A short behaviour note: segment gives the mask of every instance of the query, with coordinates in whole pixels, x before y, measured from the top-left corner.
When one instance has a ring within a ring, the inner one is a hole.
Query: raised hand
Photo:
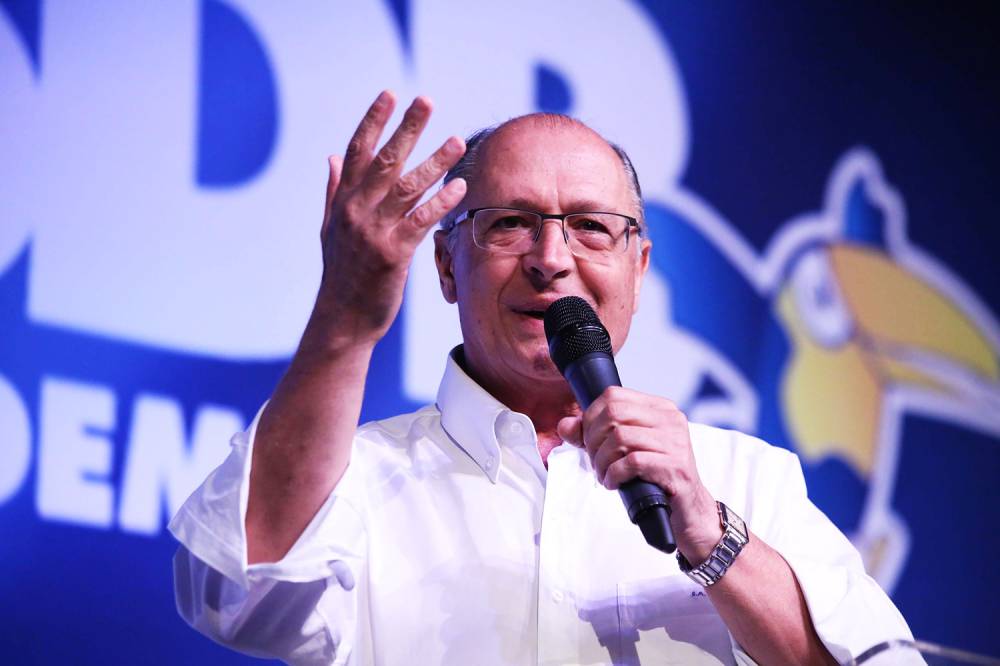
[[[350,142],[344,158],[330,157],[324,220],[321,233],[324,269],[317,301],[295,356],[260,418],[254,444],[246,522],[248,562],[275,561],[283,557],[333,489],[349,464],[352,440],[358,423],[368,367],[375,343],[385,334],[399,310],[407,275],[416,247],[435,222],[462,200],[467,187],[463,180],[455,179],[418,207],[422,195],[465,153],[464,141],[452,136],[424,162],[401,177],[403,166],[427,123],[432,107],[426,97],[415,98],[395,133],[376,154],[374,149],[396,103],[391,92],[382,92],[365,115]]]
[[[335,156],[329,159],[330,169],[322,233],[324,272],[316,307],[326,324],[335,323],[337,334],[353,337],[355,341],[376,341],[386,332],[399,310],[409,266],[417,246],[435,222],[460,202],[466,191],[466,183],[461,179],[453,180],[421,205],[416,206],[424,194],[465,153],[464,141],[452,136],[426,160],[401,177],[404,164],[425,127],[431,112],[431,103],[426,97],[417,97],[406,111],[400,125],[382,148],[375,154],[375,147],[395,106],[393,94],[384,90],[368,110],[351,139],[343,161]]]

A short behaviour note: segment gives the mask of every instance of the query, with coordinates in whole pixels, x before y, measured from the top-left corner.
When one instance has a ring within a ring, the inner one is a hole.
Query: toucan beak
[[[996,384],[1000,375],[997,353],[984,331],[950,299],[934,286],[904,269],[880,252],[864,246],[838,245],[830,249],[831,262],[838,283],[855,322],[858,338],[881,373],[890,383],[918,385],[958,397],[972,398],[978,391],[975,385],[985,388]]]
[[[1000,370],[996,349],[980,326],[939,287],[903,268],[879,249],[865,245],[839,244],[811,250],[792,271],[790,282],[777,296],[777,313],[789,332],[793,352],[781,389],[787,421],[803,455],[814,458],[837,452],[865,476],[872,470],[884,398],[889,389],[903,387],[975,405],[1000,413]]]

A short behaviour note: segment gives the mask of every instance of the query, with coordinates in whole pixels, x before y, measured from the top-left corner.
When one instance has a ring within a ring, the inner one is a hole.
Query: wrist
[[[677,558],[680,569],[691,579],[703,586],[708,587],[718,582],[733,564],[740,553],[750,540],[749,531],[743,519],[723,503],[717,502],[720,523],[723,533],[719,541],[704,560],[692,562],[682,552],[678,551]]]
[[[342,364],[349,359],[355,359],[366,366],[383,334],[369,330],[358,322],[357,318],[344,311],[339,313],[328,305],[324,307],[316,304],[304,329],[293,359],[293,364],[302,363],[319,366],[331,363]]]
[[[699,495],[698,500],[685,510],[677,511],[681,508],[675,502],[671,519],[671,523],[675,533],[678,549],[690,562],[699,563],[707,559],[723,535],[723,529],[721,525],[716,501],[705,491]]]
[[[373,354],[378,339],[367,339],[352,335],[349,331],[327,328],[321,329],[315,328],[310,330],[308,326],[302,337],[292,360],[293,365],[305,364],[311,367],[321,367],[331,365],[357,364],[366,368]]]
[[[399,312],[402,300],[406,277],[405,271],[401,276],[373,275],[368,274],[352,279],[334,279],[329,274],[324,273],[306,329],[311,342],[338,349],[347,347],[368,346],[372,347],[385,336]]]
[[[303,333],[299,349],[306,348],[313,351],[334,352],[343,352],[371,350],[386,333],[395,317],[381,316],[352,303],[341,294],[335,293],[332,289],[321,288]]]
[[[714,515],[714,524],[703,529],[695,536],[677,537],[678,545],[678,551],[690,562],[696,564],[703,562],[710,556],[713,550],[722,538],[724,532],[718,521],[717,511]]]

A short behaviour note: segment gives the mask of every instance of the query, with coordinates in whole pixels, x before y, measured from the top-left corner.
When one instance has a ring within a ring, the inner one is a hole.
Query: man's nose
[[[563,234],[563,228],[560,220],[552,219],[544,219],[537,239],[528,253],[524,255],[525,268],[535,276],[548,281],[564,275],[571,271],[575,264],[575,260]]]

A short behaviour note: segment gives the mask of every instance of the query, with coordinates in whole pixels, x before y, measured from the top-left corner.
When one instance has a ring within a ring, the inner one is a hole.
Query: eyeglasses
[[[633,229],[638,236],[639,230],[638,221],[632,217],[616,213],[600,212],[587,212],[564,214],[548,214],[513,208],[479,208],[466,211],[456,219],[455,226],[467,220],[472,219],[473,239],[478,248],[500,254],[524,254],[530,250],[540,235],[545,220],[558,220],[561,224],[563,238],[573,255],[585,259],[593,259],[626,252]]]

